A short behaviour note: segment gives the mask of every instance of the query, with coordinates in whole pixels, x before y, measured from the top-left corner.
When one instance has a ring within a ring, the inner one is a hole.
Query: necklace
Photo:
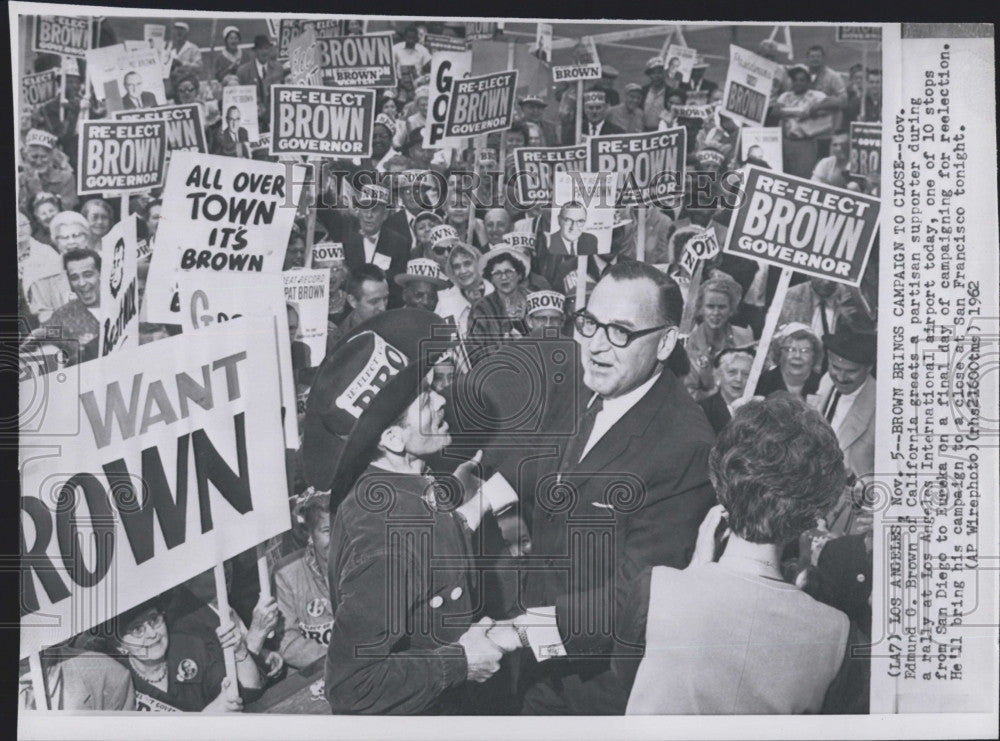
[[[161,662],[159,670],[152,673],[146,673],[141,670],[136,660],[130,658],[130,664],[132,667],[141,678],[149,683],[154,684],[158,683],[165,679],[167,674],[167,665],[166,661]]]

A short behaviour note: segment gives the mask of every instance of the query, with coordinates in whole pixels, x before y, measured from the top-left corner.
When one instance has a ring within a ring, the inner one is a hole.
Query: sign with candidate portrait
[[[94,93],[99,100],[104,102],[109,112],[155,107],[167,104],[161,64],[157,51],[140,41],[130,45],[126,44],[90,49],[86,54],[87,72]]]
[[[221,112],[224,126],[228,124],[228,119],[231,109],[235,108],[239,114],[237,125],[247,132],[247,141],[251,144],[258,144],[261,137],[259,129],[258,108],[258,90],[256,85],[232,85],[223,88]]]
[[[100,311],[102,316],[100,322],[99,356],[103,357],[113,352],[138,347],[139,304],[137,266],[138,259],[137,214],[131,214],[115,225],[102,239],[102,266],[100,284]]]
[[[549,251],[553,254],[575,254],[579,255],[606,254],[611,251],[611,237],[614,226],[617,178],[615,172],[556,172],[554,178],[551,222],[553,230],[549,237]]]
[[[868,261],[878,226],[880,203],[878,199],[855,192],[792,176],[750,166],[744,179],[740,205],[734,213],[727,236],[724,252],[825,279],[854,286],[859,285]]]

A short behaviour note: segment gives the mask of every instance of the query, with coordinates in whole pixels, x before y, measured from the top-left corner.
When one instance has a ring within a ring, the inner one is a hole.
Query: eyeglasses
[[[660,330],[668,328],[672,325],[666,324],[642,330],[630,330],[618,324],[611,323],[607,324],[600,322],[587,313],[585,309],[581,309],[573,314],[576,329],[581,335],[588,338],[594,337],[599,329],[603,329],[610,344],[619,348],[624,348],[631,344],[634,340]]]
[[[580,219],[572,219],[564,217],[561,217],[561,222],[571,227],[584,226],[587,220],[586,218]]]
[[[163,627],[165,623],[165,617],[163,613],[158,613],[137,624],[128,630],[128,635],[135,639],[142,639],[146,632],[147,627],[155,631]]]
[[[185,93],[191,93],[195,92],[196,88],[188,85],[178,87],[178,92]]]
[[[788,346],[781,347],[781,352],[790,355],[812,355],[814,351],[810,348],[800,348]]]
[[[495,278],[503,279],[513,277],[517,275],[517,272],[514,270],[505,269],[503,270],[493,270],[490,277]]]
[[[442,255],[449,254],[454,247],[451,245],[440,245],[432,247],[433,254]]]

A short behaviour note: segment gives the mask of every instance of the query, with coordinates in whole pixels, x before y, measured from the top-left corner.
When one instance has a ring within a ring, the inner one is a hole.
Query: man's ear
[[[678,340],[678,329],[675,325],[666,330],[661,338],[657,347],[657,359],[661,362],[666,362],[673,351]]]
[[[357,301],[353,295],[347,292],[346,296],[347,302],[352,309],[357,309]]]
[[[398,455],[403,455],[405,448],[403,438],[403,429],[397,425],[391,425],[383,431],[380,437],[379,443],[379,447]]]

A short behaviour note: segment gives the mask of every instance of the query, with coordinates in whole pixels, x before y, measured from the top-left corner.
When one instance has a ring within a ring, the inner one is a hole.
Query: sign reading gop
[[[880,203],[878,199],[855,192],[749,165],[744,182],[742,200],[732,219],[724,252],[853,286],[859,285],[868,261],[878,224]]]

